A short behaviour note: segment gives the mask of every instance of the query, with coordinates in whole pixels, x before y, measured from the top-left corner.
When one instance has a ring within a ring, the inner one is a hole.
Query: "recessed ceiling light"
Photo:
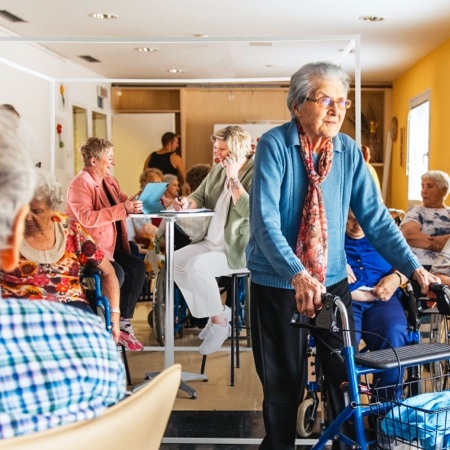
[[[369,22],[380,22],[386,20],[382,17],[378,16],[363,16],[359,17],[359,20]]]
[[[156,52],[160,49],[153,47],[139,47],[134,49],[137,51],[142,52]]]
[[[178,69],[174,68],[172,69],[168,69],[168,72],[171,73],[175,74],[176,73],[185,73],[188,71],[185,69]]]
[[[118,18],[118,15],[109,13],[92,13],[88,15],[88,16],[95,19],[104,20],[114,19]]]

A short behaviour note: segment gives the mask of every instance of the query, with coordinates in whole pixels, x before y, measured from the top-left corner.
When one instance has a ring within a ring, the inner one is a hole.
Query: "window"
[[[408,116],[408,122],[407,141],[408,145],[407,162],[408,190],[408,205],[421,203],[422,199],[420,194],[421,190],[421,175],[428,171],[429,164],[430,114],[430,105],[431,91],[426,92],[414,98],[410,102],[410,108]]]

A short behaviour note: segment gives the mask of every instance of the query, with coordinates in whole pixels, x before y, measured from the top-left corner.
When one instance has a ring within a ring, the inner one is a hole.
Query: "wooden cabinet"
[[[115,112],[125,112],[129,113],[134,112],[138,113],[141,112],[180,112],[180,89],[176,88],[160,88],[138,87],[130,87],[112,87],[112,107]]]
[[[385,166],[386,158],[390,156],[390,149],[386,148],[389,143],[388,136],[392,112],[391,106],[392,100],[392,92],[391,88],[385,87],[363,87],[361,90],[361,145],[366,145],[370,148],[371,154],[371,158],[370,162],[376,171],[381,185],[383,186],[383,177],[389,175],[385,173]],[[354,90],[351,90],[349,96],[352,101],[352,106],[347,112],[346,118],[342,127],[341,131],[356,139],[355,132],[355,97]]]
[[[281,86],[268,87],[258,86],[252,88],[231,86],[226,88],[220,87],[150,87],[114,86],[112,90],[112,107],[114,113],[154,113],[171,112],[175,113],[176,121],[175,131],[181,135],[181,153],[187,169],[198,163],[212,163],[212,143],[210,139],[215,123],[254,123],[259,121],[278,122],[289,121],[290,117],[286,102],[288,88]],[[150,133],[153,131],[148,129],[144,133]]]
[[[391,117],[391,88],[375,88],[368,87],[361,89],[361,144],[369,146],[371,151],[371,163],[376,167],[382,167],[385,160],[385,149],[387,142],[387,134],[389,131],[389,125]],[[351,90],[349,96],[352,101],[352,106],[348,111],[341,131],[356,139],[355,132],[355,97],[354,90]]]

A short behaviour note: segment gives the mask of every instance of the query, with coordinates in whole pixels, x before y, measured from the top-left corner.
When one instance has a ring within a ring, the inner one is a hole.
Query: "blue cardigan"
[[[307,176],[300,154],[296,122],[294,118],[288,123],[276,127],[263,134],[257,146],[252,186],[250,194],[250,238],[246,251],[247,265],[251,272],[252,281],[258,284],[279,288],[292,289],[290,281],[294,275],[305,269],[295,254],[296,244],[304,200],[307,190]],[[362,154],[355,141],[341,132],[333,139],[334,151],[332,167],[328,176],[322,184],[328,227],[328,264],[325,285],[330,286],[347,278],[344,240],[348,211],[350,206],[366,235],[376,249],[389,263],[408,276],[420,265],[401,234],[384,204],[363,159]]]

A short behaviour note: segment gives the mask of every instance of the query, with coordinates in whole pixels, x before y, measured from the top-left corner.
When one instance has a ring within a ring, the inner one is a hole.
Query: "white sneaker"
[[[219,350],[224,342],[230,336],[231,330],[231,326],[229,322],[224,328],[219,324],[212,324],[209,326],[203,341],[198,350],[201,355],[207,355],[215,352]]]
[[[205,326],[200,332],[198,335],[198,339],[204,340],[206,336],[208,328],[211,326],[211,318],[209,318],[206,325]],[[226,305],[224,305],[224,309],[223,313],[228,324],[231,322],[231,308]]]

